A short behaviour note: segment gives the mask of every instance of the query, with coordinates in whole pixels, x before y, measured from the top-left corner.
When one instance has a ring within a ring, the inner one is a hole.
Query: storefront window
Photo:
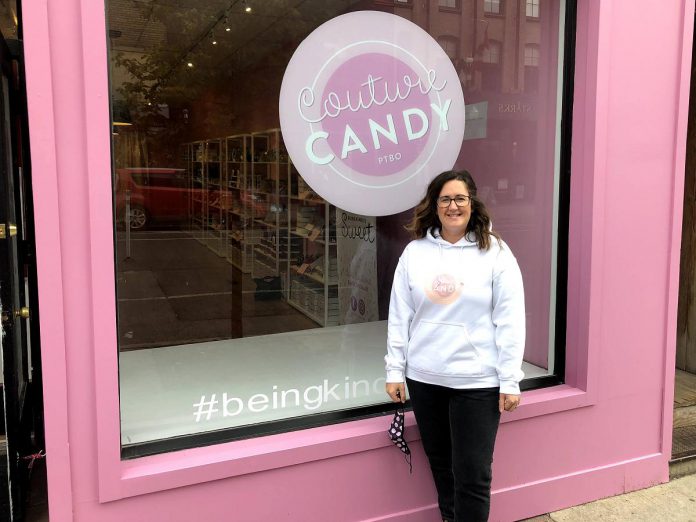
[[[365,10],[385,11],[408,18],[443,46],[460,79],[466,104],[466,130],[455,168],[469,170],[478,182],[479,193],[492,212],[494,225],[516,254],[525,279],[528,323],[524,369],[528,380],[558,374],[555,365],[556,269],[559,214],[559,179],[562,46],[564,35],[563,0],[535,3],[539,19],[527,24],[528,5],[485,0],[485,11],[504,15],[482,20],[475,0],[436,3],[461,11],[432,9],[429,2],[203,0],[192,7],[182,2],[107,0],[112,119],[115,235],[122,445],[127,456],[160,441],[191,440],[201,434],[213,441],[325,423],[380,411],[388,401],[383,389],[387,310],[394,268],[409,237],[404,228],[412,212],[377,217],[353,214],[319,197],[288,156],[278,112],[281,82],[290,58],[303,40],[320,25],[342,14]],[[530,65],[536,70],[534,91],[524,88]]]

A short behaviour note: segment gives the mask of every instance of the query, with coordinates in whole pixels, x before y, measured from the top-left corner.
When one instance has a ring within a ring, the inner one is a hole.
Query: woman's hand
[[[389,395],[393,402],[398,402],[405,403],[406,401],[405,385],[402,381],[402,383],[386,383],[386,393]]]
[[[520,395],[508,394],[501,393],[499,397],[499,411],[501,414],[504,410],[510,412],[514,411],[519,405],[521,397]]]

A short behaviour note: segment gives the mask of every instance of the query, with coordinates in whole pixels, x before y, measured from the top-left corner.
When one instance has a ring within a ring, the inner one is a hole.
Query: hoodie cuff
[[[511,380],[500,380],[500,393],[516,395],[520,395],[519,383],[515,381]]]
[[[386,380],[387,383],[402,383],[405,381],[404,376],[404,372],[400,370],[388,370]]]

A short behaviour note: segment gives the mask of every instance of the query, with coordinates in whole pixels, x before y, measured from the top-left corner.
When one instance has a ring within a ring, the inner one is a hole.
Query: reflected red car
[[[126,195],[130,190],[130,225],[132,230],[138,230],[143,229],[155,223],[174,223],[187,221],[189,214],[189,200],[201,200],[201,194],[196,198],[194,193],[202,190],[190,188],[185,169],[167,168],[121,168],[116,170],[116,213],[118,221],[125,223],[126,219]]]

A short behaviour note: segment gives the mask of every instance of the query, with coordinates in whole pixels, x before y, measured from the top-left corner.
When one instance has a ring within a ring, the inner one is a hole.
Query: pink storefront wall
[[[103,3],[98,0],[36,0],[23,3],[25,46],[36,217],[50,512],[51,521],[268,521],[438,520],[433,489],[412,417],[408,418],[414,455],[414,474],[410,477],[398,452],[386,442],[384,417],[121,462],[119,455],[117,355],[115,324],[106,41]],[[573,141],[566,385],[525,393],[522,408],[504,417],[496,449],[491,520],[513,520],[667,481],[671,436],[679,250],[694,0],[579,0]]]

